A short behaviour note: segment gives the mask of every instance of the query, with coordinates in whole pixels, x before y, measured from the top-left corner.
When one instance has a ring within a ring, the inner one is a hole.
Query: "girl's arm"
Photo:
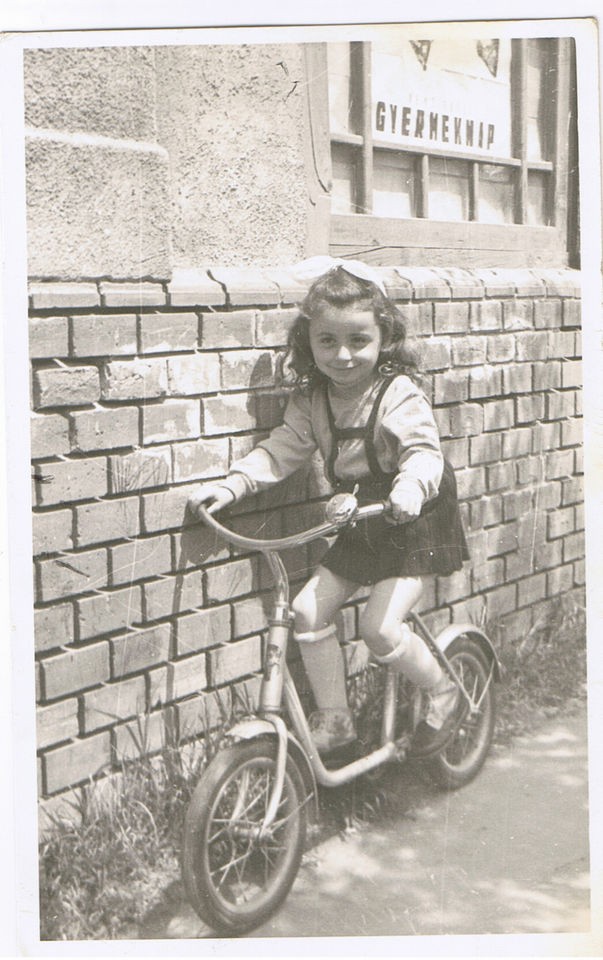
[[[317,448],[310,417],[310,398],[295,393],[289,400],[285,413],[283,424],[277,427],[247,455],[233,463],[226,478],[203,485],[189,498],[189,505],[193,511],[201,504],[210,503],[209,512],[215,512],[228,504],[241,499],[248,494],[257,492],[279,482],[292,474],[309,459]]]
[[[385,397],[385,408],[380,422],[386,448],[397,464],[398,473],[393,483],[391,495],[394,517],[396,513],[396,501],[405,503],[409,508],[401,511],[409,516],[417,516],[425,502],[434,498],[438,492],[443,470],[443,460],[438,431],[431,407],[423,393],[407,378],[401,377]]]

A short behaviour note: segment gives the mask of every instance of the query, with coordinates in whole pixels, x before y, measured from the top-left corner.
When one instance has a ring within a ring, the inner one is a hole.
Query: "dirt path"
[[[496,749],[476,781],[456,793],[440,793],[411,778],[408,768],[389,780],[389,813],[372,823],[326,840],[307,854],[291,893],[276,917],[255,931],[252,937],[369,936],[444,934],[501,934],[584,932],[589,929],[589,875],[586,722],[583,713],[547,723],[535,734]],[[156,938],[194,938],[211,936],[187,904],[177,903],[168,916],[152,918],[145,934]]]

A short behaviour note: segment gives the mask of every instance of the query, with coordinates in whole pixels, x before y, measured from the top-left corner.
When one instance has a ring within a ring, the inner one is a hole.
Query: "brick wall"
[[[199,734],[240,686],[256,676],[260,667],[264,602],[269,594],[269,576],[257,556],[235,554],[199,526],[182,528],[186,498],[198,482],[222,476],[230,464],[280,419],[284,399],[271,392],[277,356],[302,291],[285,271],[232,270],[191,273],[173,283],[35,283],[31,284],[32,444],[40,792],[46,800],[138,753],[137,718],[145,716],[148,748],[158,748],[167,728],[184,738]],[[522,637],[554,597],[580,590],[584,584],[581,444],[579,275],[571,271],[382,269],[391,296],[397,300],[423,360],[426,393],[433,399],[445,451],[456,470],[473,561],[459,573],[433,582],[422,602],[428,621],[438,629],[454,619],[496,620],[512,636]],[[241,532],[284,535],[316,521],[326,487],[316,463],[287,483],[238,507],[233,521]],[[340,626],[350,670],[362,665],[365,650],[356,633],[361,591],[340,615]],[[292,552],[285,558],[293,581],[301,581],[323,548],[315,545]]]

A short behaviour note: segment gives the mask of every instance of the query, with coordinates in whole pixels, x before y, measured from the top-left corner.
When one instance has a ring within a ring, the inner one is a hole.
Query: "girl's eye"
[[[352,341],[353,345],[359,347],[363,346],[368,342],[367,338],[360,336],[359,337],[355,337]]]

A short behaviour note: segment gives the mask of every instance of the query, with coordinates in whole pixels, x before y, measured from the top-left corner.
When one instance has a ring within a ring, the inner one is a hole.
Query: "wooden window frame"
[[[495,267],[558,266],[577,265],[577,214],[568,204],[568,197],[576,197],[569,170],[575,134],[575,113],[570,115],[574,128],[568,138],[568,113],[571,104],[573,43],[572,38],[556,38],[553,48],[555,86],[547,103],[544,121],[553,160],[530,160],[527,155],[527,39],[512,40],[512,157],[478,157],[469,153],[454,153],[435,148],[426,150],[421,146],[372,142],[371,42],[352,42],[353,86],[354,99],[360,106],[356,127],[361,134],[330,133],[327,88],[327,44],[307,44],[306,57],[314,215],[308,248],[312,252],[328,252],[335,256],[356,256],[376,265]],[[372,214],[373,148],[417,155],[421,173],[418,179],[418,217],[410,219],[377,217]],[[469,221],[436,221],[428,218],[429,156],[469,161]],[[516,169],[514,214],[515,224],[483,224],[475,220],[479,194],[479,171],[481,165],[496,165]],[[365,213],[337,214],[330,213],[331,144],[345,145],[359,152],[358,203]],[[528,177],[532,171],[549,173],[547,203],[551,226],[527,225]],[[328,224],[319,221],[320,216],[328,218]]]

